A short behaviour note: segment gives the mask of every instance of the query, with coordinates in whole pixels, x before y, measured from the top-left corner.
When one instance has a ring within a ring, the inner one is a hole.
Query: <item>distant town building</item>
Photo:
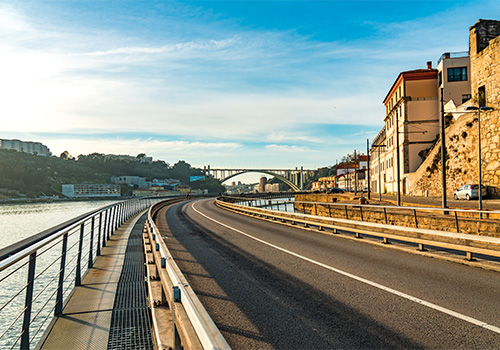
[[[122,184],[135,185],[139,187],[140,188],[147,188],[147,182],[145,177],[133,176],[115,176],[111,177],[111,182],[115,184]]]
[[[164,190],[163,188],[159,187],[151,187],[153,188],[145,189],[139,189],[133,190],[133,196],[138,197],[171,197],[180,196],[181,192],[180,191],[170,190]]]
[[[267,183],[267,178],[263,176],[263,177],[260,178],[259,185],[259,189],[258,191],[262,193],[266,192],[265,187]]]
[[[264,192],[280,192],[280,188],[279,183],[274,183],[272,184],[266,184],[264,190]]]
[[[62,185],[62,194],[69,198],[83,198],[106,197],[119,197],[121,194],[120,186],[115,184],[66,184]]]
[[[15,139],[0,139],[0,148],[14,150],[21,152],[42,156],[53,156],[48,147],[39,142],[23,141]]]
[[[179,185],[181,184],[181,180],[175,179],[153,179],[150,184],[150,186],[170,186],[174,188]]]
[[[132,162],[150,163],[154,162],[152,157],[141,156],[140,158],[139,156],[121,155],[108,154],[104,155],[104,160],[120,160]]]

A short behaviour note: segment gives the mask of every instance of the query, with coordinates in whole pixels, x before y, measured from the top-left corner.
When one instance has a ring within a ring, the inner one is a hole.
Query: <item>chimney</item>
[[[427,61],[427,69],[430,69],[428,70],[432,69],[432,61]]]

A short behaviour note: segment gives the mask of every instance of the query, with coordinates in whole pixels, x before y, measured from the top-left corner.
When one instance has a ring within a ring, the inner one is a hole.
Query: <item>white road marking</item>
[[[298,258],[329,270],[342,275],[366,284],[414,302],[420,304],[470,323],[500,334],[500,328],[487,323],[451,310],[446,308],[396,290],[358,276],[322,263],[298,254],[258,238],[244,232],[214,219],[202,213],[195,208],[194,204],[191,204],[193,210],[204,217],[220,225],[261,243]]]

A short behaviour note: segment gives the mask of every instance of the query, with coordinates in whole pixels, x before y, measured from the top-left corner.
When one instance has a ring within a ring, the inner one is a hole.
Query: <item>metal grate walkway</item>
[[[146,272],[145,261],[142,238],[142,226],[136,224],[131,232],[126,251],[124,263],[119,281],[117,287],[111,322],[108,344],[107,350],[124,349],[135,349],[154,350],[152,339],[150,316],[148,307],[146,286],[145,281]]]
[[[68,349],[104,350],[109,349],[154,349],[152,339],[145,281],[145,261],[142,242],[142,230],[145,217],[140,214],[126,221],[111,237],[92,267],[82,281],[82,285],[75,288],[74,292],[64,309],[63,314],[55,319],[52,325],[35,349],[51,350]]]

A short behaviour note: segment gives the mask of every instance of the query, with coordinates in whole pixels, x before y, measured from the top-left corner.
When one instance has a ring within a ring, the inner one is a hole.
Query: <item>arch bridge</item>
[[[223,182],[239,175],[246,173],[264,173],[275,177],[282,181],[295,191],[303,191],[304,183],[315,174],[316,170],[308,169],[304,169],[303,167],[292,169],[264,169],[266,168],[259,169],[239,168],[241,169],[233,168],[211,168],[210,165],[203,168],[204,172],[206,176],[211,176]]]

